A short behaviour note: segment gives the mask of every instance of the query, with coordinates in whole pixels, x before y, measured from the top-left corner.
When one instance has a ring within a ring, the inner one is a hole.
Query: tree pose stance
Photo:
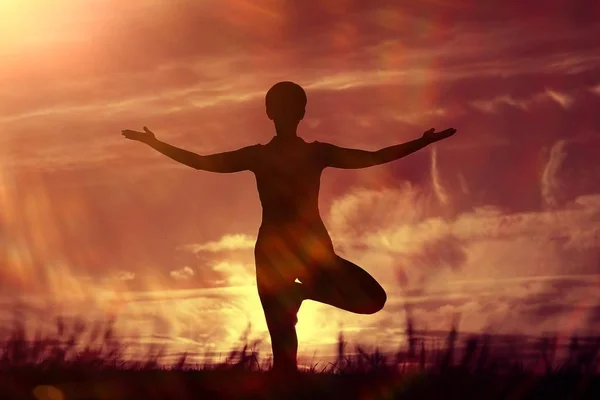
[[[387,163],[404,157],[434,142],[452,136],[457,130],[449,129],[440,132],[430,129],[417,139],[375,151],[344,148],[316,141],[309,143],[297,136],[297,126],[304,117],[307,100],[305,92],[299,85],[288,81],[275,84],[266,94],[266,114],[274,123],[276,134],[269,143],[252,145],[232,151],[209,155],[200,155],[160,142],[146,126],[143,132],[123,130],[122,134],[128,139],[142,142],[174,160],[196,169],[219,173],[231,173],[249,170],[255,174],[262,210],[262,220],[255,248],[257,286],[271,338],[273,354],[273,370],[296,371],[298,345],[295,327],[297,313],[303,300],[319,301],[358,314],[372,314],[382,309],[387,298],[384,290],[372,276],[355,264],[336,255],[331,240],[319,214],[318,195],[322,171],[327,167],[346,169],[358,169]]]

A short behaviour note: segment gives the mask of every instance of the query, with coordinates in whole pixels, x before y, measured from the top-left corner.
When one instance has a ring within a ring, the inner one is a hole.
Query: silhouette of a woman
[[[257,286],[271,338],[273,354],[273,369],[281,371],[295,371],[297,367],[297,338],[295,328],[297,313],[303,300],[315,300],[358,314],[372,314],[382,309],[386,301],[386,293],[376,280],[360,267],[336,255],[331,240],[319,214],[318,197],[321,173],[327,167],[350,169],[364,168],[389,162],[410,154],[434,142],[452,136],[457,131],[451,128],[439,133],[430,128],[420,139],[374,151],[350,149],[316,141],[309,143],[297,136],[297,126],[304,117],[307,98],[304,90],[297,84],[288,81],[275,84],[266,94],[266,114],[274,122],[276,134],[269,143],[252,145],[233,151],[203,156],[167,144],[158,140],[148,128],[144,127],[144,132],[123,130],[122,134],[127,138],[145,143],[168,157],[196,169],[220,173],[230,173],[249,170],[255,174],[262,210],[262,220],[255,248]]]

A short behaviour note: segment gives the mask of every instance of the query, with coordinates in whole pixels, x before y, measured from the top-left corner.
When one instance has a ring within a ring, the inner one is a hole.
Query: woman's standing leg
[[[302,300],[300,296],[299,284],[294,282],[294,278],[290,276],[286,277],[276,268],[279,261],[271,255],[256,251],[256,267],[258,291],[271,339],[273,355],[273,369],[285,372],[292,372],[297,370],[297,355],[298,343],[295,326],[297,321],[297,313]],[[279,265],[280,268],[285,268],[285,265]]]

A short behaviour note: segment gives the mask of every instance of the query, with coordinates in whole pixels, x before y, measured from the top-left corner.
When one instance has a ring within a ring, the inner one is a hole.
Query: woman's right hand
[[[435,128],[431,128],[431,129],[425,132],[424,133],[422,137],[425,140],[429,143],[433,143],[438,141],[449,137],[455,134],[456,133],[456,129],[452,128],[450,128],[440,132],[435,132]]]
[[[138,141],[144,143],[149,143],[156,140],[154,133],[144,126],[144,132],[129,130],[122,130],[122,135],[126,138],[132,140]]]

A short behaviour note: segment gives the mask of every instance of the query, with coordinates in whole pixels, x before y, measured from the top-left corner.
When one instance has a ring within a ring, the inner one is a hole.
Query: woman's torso
[[[317,247],[331,246],[331,240],[319,214],[318,201],[321,174],[324,168],[316,154],[317,150],[315,143],[307,143],[299,137],[291,139],[281,139],[276,137],[266,145],[261,146],[257,164],[254,170],[260,199],[262,206],[262,223],[258,233],[257,247],[264,246],[274,243],[285,243],[286,247],[306,252],[307,248],[313,247],[318,243]]]

